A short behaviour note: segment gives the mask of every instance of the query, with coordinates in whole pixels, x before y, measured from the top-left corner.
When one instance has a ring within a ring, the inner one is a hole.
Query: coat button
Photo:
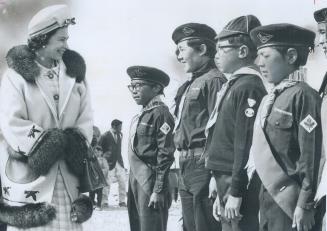
[[[53,96],[54,100],[59,100],[59,96],[60,95],[56,94]]]
[[[51,73],[48,73],[48,77],[49,79],[53,79],[54,76],[53,73],[49,72]]]
[[[276,124],[274,125],[279,126],[279,122],[278,121],[274,123]]]

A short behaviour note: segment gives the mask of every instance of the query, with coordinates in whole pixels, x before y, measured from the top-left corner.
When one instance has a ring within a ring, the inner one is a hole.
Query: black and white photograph
[[[326,215],[327,169],[326,159],[327,139],[327,0],[168,0],[162,1],[140,0],[94,0],[0,0],[0,231],[240,231],[326,231]]]

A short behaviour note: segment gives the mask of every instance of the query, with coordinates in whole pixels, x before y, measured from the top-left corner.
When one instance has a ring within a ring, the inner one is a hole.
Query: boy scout
[[[319,91],[319,93],[322,98],[321,114],[323,138],[322,145],[323,154],[321,163],[321,167],[322,171],[319,176],[320,180],[315,199],[316,203],[319,204],[316,211],[320,214],[322,218],[325,213],[326,207],[326,199],[327,177],[327,166],[325,162],[326,161],[327,139],[327,80],[327,73],[326,73]],[[327,8],[323,8],[314,12],[314,18],[318,24],[319,44],[322,48],[327,58]],[[322,230],[326,230],[325,223],[325,216],[324,218],[324,225]]]
[[[128,195],[128,209],[131,231],[165,231],[167,226],[168,210],[171,202],[168,191],[168,177],[169,169],[174,160],[173,154],[175,149],[173,143],[173,137],[172,133],[174,126],[173,118],[169,111],[167,106],[161,101],[160,96],[163,92],[163,90],[169,83],[169,78],[167,74],[155,68],[142,66],[132,66],[126,70],[131,79],[131,83],[128,87],[131,92],[135,102],[143,107],[141,113],[132,119],[129,142],[129,155],[130,171]]]
[[[209,190],[209,184],[211,176],[209,170],[205,169],[203,152],[206,143],[205,128],[210,114],[214,108],[216,95],[222,85],[226,80],[222,73],[218,71],[214,64],[214,56],[216,52],[214,39],[216,35],[215,31],[210,27],[204,24],[194,23],[190,23],[179,26],[175,29],[172,35],[173,40],[177,46],[176,54],[178,59],[184,66],[185,72],[192,74],[191,80],[185,82],[178,90],[175,99],[176,105],[175,112],[176,120],[174,140],[176,147],[180,152],[180,165],[181,173],[180,194],[182,206],[183,220],[184,228],[188,231],[210,231],[219,229],[219,223],[215,221],[212,215],[212,204],[208,198]]]
[[[258,107],[263,97],[266,93],[258,68],[253,64],[256,57],[256,49],[248,33],[254,28],[261,25],[258,19],[253,14],[236,18],[229,22],[217,36],[216,54],[215,61],[218,68],[225,74],[231,75],[218,93],[215,108],[211,115],[206,128],[209,134],[208,139],[212,141],[208,143],[206,150],[207,158],[206,167],[213,171],[217,184],[218,196],[214,205],[214,215],[222,224],[222,230],[249,230],[253,231],[258,230],[259,225],[258,218],[258,205],[255,209],[255,198],[256,192],[247,192],[247,175],[244,167],[247,162],[252,139],[253,126]],[[222,219],[217,217],[218,213],[222,215]]]
[[[257,173],[262,183],[259,200],[260,204],[260,230],[279,231],[296,230],[314,230],[314,215],[313,202],[317,184],[317,177],[321,153],[321,129],[320,114],[321,100],[317,92],[304,82],[299,82],[289,79],[288,76],[298,69],[300,65],[305,65],[309,53],[314,47],[315,34],[311,31],[291,24],[274,24],[255,28],[249,34],[257,47],[258,62],[262,75],[275,86],[268,95],[261,102],[254,126],[253,139],[249,162],[253,162]]]

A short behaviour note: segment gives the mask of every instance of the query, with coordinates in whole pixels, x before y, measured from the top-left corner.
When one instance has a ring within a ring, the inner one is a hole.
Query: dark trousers
[[[261,183],[256,173],[254,175],[248,187],[248,190],[244,194],[242,198],[242,203],[240,208],[240,212],[243,216],[241,220],[239,221],[234,220],[232,221],[227,220],[224,215],[224,210],[231,188],[232,176],[220,172],[214,171],[214,175],[216,180],[217,186],[218,195],[220,199],[220,204],[223,209],[222,214],[222,222],[221,220],[222,227],[222,231],[259,231],[259,194]]]
[[[95,195],[97,195],[97,204],[95,204],[99,207],[101,207],[102,200],[103,188],[99,188],[101,189],[98,189],[94,191],[90,192],[90,198],[94,204],[95,201]]]
[[[130,224],[130,231],[166,231],[168,218],[168,211],[171,201],[168,191],[165,194],[165,204],[164,208],[154,209],[148,207],[150,196],[144,192],[142,188],[133,175],[130,171],[128,192],[127,201],[128,212]]]
[[[221,226],[214,218],[212,214],[212,209],[213,201],[208,198],[209,192],[209,184],[211,176],[210,171],[204,168],[204,163],[200,163],[194,158],[181,161],[181,174],[179,191],[181,199],[182,207],[183,221],[184,231],[217,231],[221,230]]]

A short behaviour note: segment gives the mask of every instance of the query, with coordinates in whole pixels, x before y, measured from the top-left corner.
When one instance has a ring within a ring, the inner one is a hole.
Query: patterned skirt
[[[69,196],[66,188],[64,182],[60,169],[59,168],[54,189],[53,197],[51,203],[55,206],[56,210],[56,218],[46,226],[42,226],[34,228],[25,229],[21,229],[16,227],[10,226],[7,227],[7,231],[82,231],[82,225],[72,222],[70,218],[71,205],[72,203]]]

